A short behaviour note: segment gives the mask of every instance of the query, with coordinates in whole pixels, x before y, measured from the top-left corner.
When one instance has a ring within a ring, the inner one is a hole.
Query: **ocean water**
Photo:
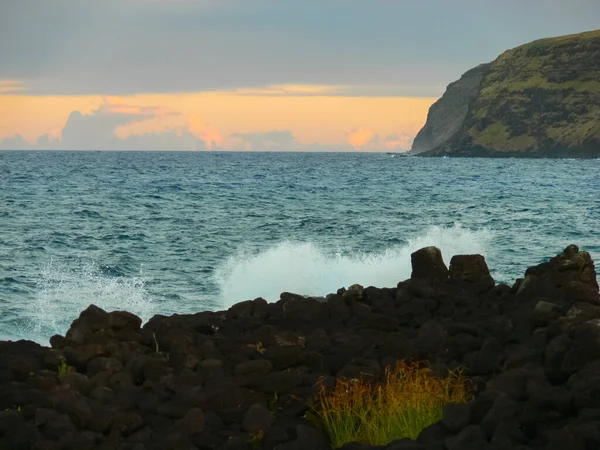
[[[0,339],[31,339],[45,344],[51,335],[65,332],[71,322],[90,302],[108,310],[127,309],[147,320],[154,314],[184,313],[226,308],[235,302],[259,297],[277,301],[280,291],[323,296],[351,283],[391,287],[410,276],[410,252],[428,244],[440,247],[447,263],[453,254],[478,253],[485,255],[495,279],[511,284],[529,267],[552,256],[574,242],[600,260],[600,160],[556,160],[408,158],[388,154],[308,153],[126,152],[0,152]]]

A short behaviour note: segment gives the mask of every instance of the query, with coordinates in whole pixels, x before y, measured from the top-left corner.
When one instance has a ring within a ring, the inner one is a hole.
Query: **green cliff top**
[[[571,35],[541,39],[506,51],[486,67],[486,71],[472,98],[468,99],[469,108],[461,125],[449,140],[431,150],[434,152],[457,153],[461,152],[475,156],[479,153],[489,155],[534,153],[538,156],[595,156],[600,153],[600,30]],[[439,126],[428,124],[439,136],[444,130]],[[444,96],[449,98],[457,95],[450,93],[450,88]]]

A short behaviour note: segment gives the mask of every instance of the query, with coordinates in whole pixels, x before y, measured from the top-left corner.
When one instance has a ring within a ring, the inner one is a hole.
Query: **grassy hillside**
[[[442,144],[431,149],[433,153],[502,154],[519,154],[537,156],[594,156],[600,153],[600,30],[579,34],[539,40],[507,51],[487,66],[487,72],[483,77],[460,130]]]

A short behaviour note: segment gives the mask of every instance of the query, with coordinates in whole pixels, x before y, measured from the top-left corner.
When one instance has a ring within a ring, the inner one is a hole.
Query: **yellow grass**
[[[318,385],[315,410],[322,426],[329,436],[334,449],[348,442],[358,442],[370,445],[385,445],[394,440],[405,438],[416,439],[421,431],[428,426],[441,420],[443,407],[450,403],[469,403],[472,399],[471,382],[463,375],[461,370],[452,371],[447,378],[440,378],[433,375],[429,369],[418,363],[399,362],[395,367],[386,369],[385,378],[379,383],[371,383],[365,378],[348,380],[338,379],[334,388],[328,391],[321,380]]]

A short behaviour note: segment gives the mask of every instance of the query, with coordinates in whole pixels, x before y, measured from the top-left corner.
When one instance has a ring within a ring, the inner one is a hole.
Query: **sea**
[[[411,276],[410,253],[424,246],[439,246],[447,264],[454,254],[484,254],[495,280],[511,285],[530,266],[544,261],[574,242],[600,261],[600,160],[425,158],[376,153],[182,152],[0,151],[0,340],[29,339],[46,345],[53,334],[64,334],[73,320],[91,303],[107,310],[128,310],[147,320],[154,315],[225,309],[237,302],[260,297],[276,302],[283,291],[321,297],[354,283],[388,288]]]

